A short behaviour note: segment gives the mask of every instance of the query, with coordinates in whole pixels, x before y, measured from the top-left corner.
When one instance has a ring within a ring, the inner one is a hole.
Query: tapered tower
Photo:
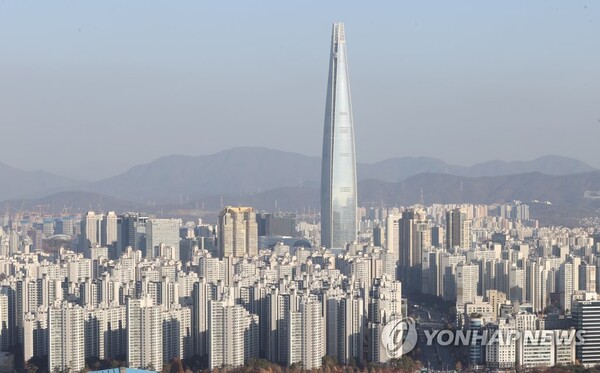
[[[328,248],[344,248],[346,244],[353,242],[356,238],[357,232],[357,201],[356,168],[354,136],[353,119],[347,61],[345,32],[343,23],[334,23],[332,35],[324,128],[322,162],[321,191],[321,244]]]

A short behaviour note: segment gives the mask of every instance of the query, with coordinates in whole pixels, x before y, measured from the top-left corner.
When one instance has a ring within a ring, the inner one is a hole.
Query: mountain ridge
[[[75,181],[42,171],[22,171],[0,163],[0,180],[11,180],[0,184],[0,200],[40,197],[63,191],[78,190],[94,192],[137,203],[148,204],[179,203],[183,201],[197,200],[207,196],[255,193],[287,186],[319,186],[321,162],[319,157],[261,147],[237,147],[206,155],[195,156],[174,154],[158,158],[152,161],[134,166],[125,172],[106,179],[90,183]],[[376,179],[385,182],[399,182],[422,173],[435,173],[469,177],[496,176],[529,172],[540,172],[550,175],[576,174],[595,170],[591,166],[572,158],[551,155],[539,157],[530,161],[490,161],[468,166],[453,165],[439,159],[425,156],[413,157],[396,157],[369,164],[357,163],[358,181]]]
[[[319,183],[321,163],[320,157],[307,156],[296,153],[265,148],[243,147],[226,150],[213,154],[201,156],[186,156],[174,155],[163,157],[148,163],[136,166],[122,174],[92,184],[88,189],[126,199],[176,202],[181,199],[195,199],[212,194],[257,193],[263,190],[286,186],[294,186],[306,183]],[[590,166],[575,159],[557,156],[543,156],[530,161],[518,161],[514,162],[492,161],[494,167],[477,164],[469,167],[452,165],[438,159],[429,157],[398,157],[370,164],[357,163],[358,180],[377,179],[382,181],[397,182],[419,174],[429,172],[450,174],[469,177],[492,176],[540,171],[552,175],[558,175],[580,173],[595,170]]]
[[[422,193],[425,204],[442,203],[480,203],[484,204],[509,203],[515,199],[531,204],[532,217],[541,220],[543,224],[555,224],[575,226],[580,218],[600,216],[600,199],[586,198],[586,191],[600,191],[600,170],[580,174],[559,176],[547,175],[537,172],[513,175],[476,177],[471,177],[434,173],[422,173],[399,182],[390,182],[372,179],[360,181],[358,187],[359,206],[369,207],[386,206],[409,206],[420,202]],[[319,210],[319,190],[318,185],[303,184],[294,186],[283,186],[257,192],[228,194],[220,193],[175,203],[150,204],[130,201],[107,196],[94,192],[75,191],[58,193],[39,199],[6,201],[0,204],[0,208],[21,206],[22,209],[32,209],[40,205],[52,206],[55,212],[59,212],[63,207],[69,207],[72,212],[82,212],[88,209],[126,211],[134,210],[157,214],[161,216],[178,216],[215,218],[216,211],[227,205],[249,205],[258,210],[274,211],[278,210],[303,212]]]
[[[0,200],[19,198],[39,197],[39,196],[71,188],[80,188],[84,183],[40,170],[34,171],[27,171],[16,168],[0,162]]]

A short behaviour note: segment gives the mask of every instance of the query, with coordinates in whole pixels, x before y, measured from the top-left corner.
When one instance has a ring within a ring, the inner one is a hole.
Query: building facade
[[[330,248],[343,248],[354,241],[357,235],[357,201],[356,168],[353,121],[347,61],[345,30],[343,23],[335,23],[333,27],[329,71],[323,142],[321,186],[321,245]]]
[[[249,207],[227,207],[220,212],[218,222],[219,248],[220,257],[232,257],[255,256],[258,252],[258,228],[256,220],[256,215],[253,208]]]

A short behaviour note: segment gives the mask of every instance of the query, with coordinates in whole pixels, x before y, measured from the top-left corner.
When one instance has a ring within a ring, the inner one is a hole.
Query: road
[[[417,305],[417,307],[411,306],[410,313],[417,319],[418,323],[417,330],[419,338],[417,347],[421,350],[420,359],[425,368],[437,371],[446,371],[453,370],[459,357],[454,355],[455,353],[454,349],[448,346],[441,346],[436,343],[428,346],[425,331],[437,331],[445,329],[447,324],[446,317],[443,313],[437,310],[428,308],[422,305]]]

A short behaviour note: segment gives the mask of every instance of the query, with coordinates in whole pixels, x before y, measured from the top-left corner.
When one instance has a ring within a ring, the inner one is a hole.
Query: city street
[[[436,371],[445,371],[454,370],[458,357],[455,357],[453,349],[447,346],[440,346],[436,343],[428,347],[425,330],[430,332],[436,330],[442,330],[446,328],[446,315],[439,311],[434,309],[428,308],[422,305],[418,305],[418,307],[411,307],[411,311],[417,320],[418,342],[417,347],[420,351],[420,359],[424,367]]]

